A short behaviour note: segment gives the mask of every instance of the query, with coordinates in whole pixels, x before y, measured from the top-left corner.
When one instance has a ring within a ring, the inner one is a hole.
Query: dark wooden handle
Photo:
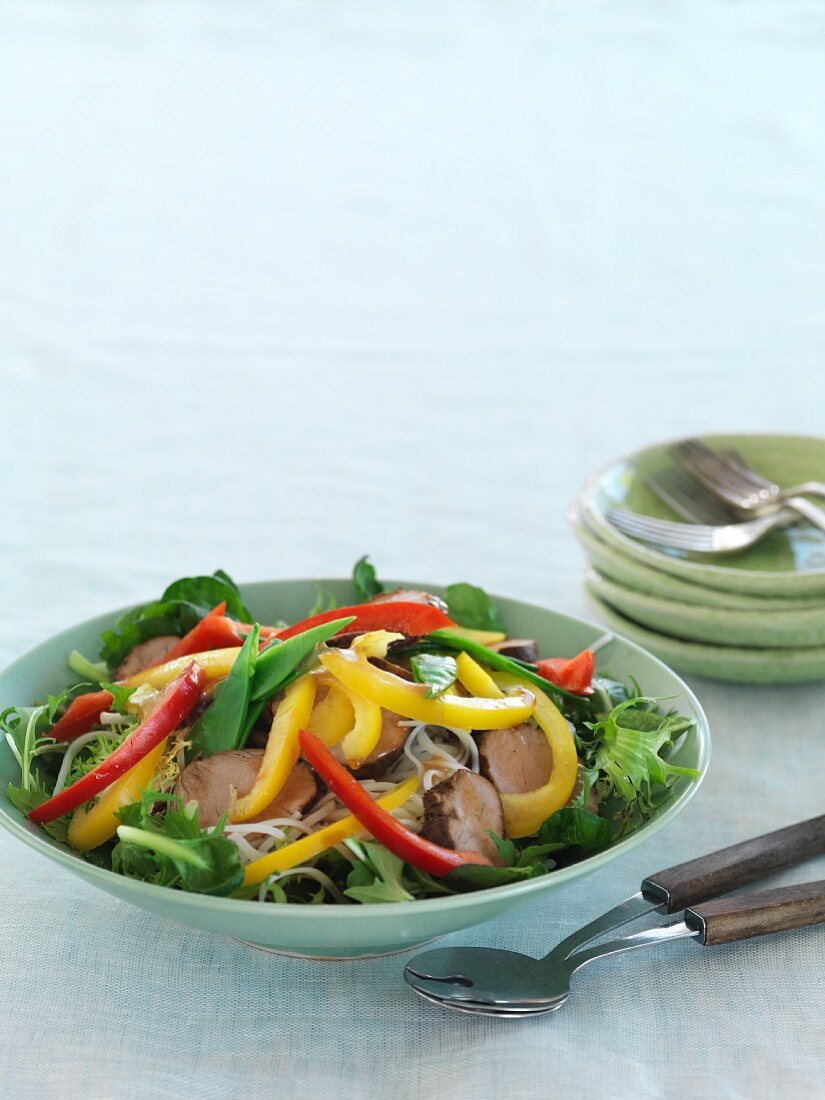
[[[692,928],[698,928],[702,934],[700,941],[707,945],[716,945],[825,922],[825,879],[815,882],[779,888],[762,892],[712,900],[688,908],[685,913],[685,923]]]
[[[825,852],[825,814],[770,833],[766,834],[648,876],[642,884],[642,892],[666,902],[666,912],[672,913],[758,881],[774,872]]]

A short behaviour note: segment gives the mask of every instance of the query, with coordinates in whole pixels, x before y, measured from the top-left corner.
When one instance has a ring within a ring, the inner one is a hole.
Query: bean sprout
[[[316,868],[305,866],[301,866],[268,876],[261,885],[258,892],[258,900],[262,902],[266,900],[267,895],[272,885],[288,877],[298,876],[311,878],[317,882],[340,904],[352,904],[341,892],[328,875]]]

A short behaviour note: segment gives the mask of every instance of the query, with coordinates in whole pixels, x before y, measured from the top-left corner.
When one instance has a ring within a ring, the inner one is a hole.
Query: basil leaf
[[[353,569],[352,583],[358,602],[364,601],[378,595],[384,591],[383,585],[377,579],[375,569],[366,556],[362,556],[356,563]]]
[[[415,681],[427,685],[428,689],[426,697],[433,698],[445,692],[457,679],[457,663],[453,657],[430,654],[420,654],[411,658],[411,667]]]
[[[569,847],[576,847],[591,851],[606,847],[614,838],[614,832],[610,823],[596,814],[579,807],[563,807],[548,817],[539,829],[539,840],[544,845],[557,845],[559,849]]]
[[[473,629],[503,632],[505,628],[499,612],[494,602],[483,589],[466,583],[457,583],[447,587],[445,594],[449,616],[459,625]]]
[[[354,620],[355,616],[348,616],[311,628],[280,643],[273,643],[258,655],[252,683],[251,698],[253,702],[270,697],[283,687],[290,676],[314,651],[316,646],[331,637]]]
[[[192,757],[199,753],[205,757],[240,747],[242,736],[244,732],[251,697],[252,681],[258,654],[259,624],[254,624],[241,649],[226,680],[216,687],[214,699],[192,728],[190,736],[191,746],[186,755]]]

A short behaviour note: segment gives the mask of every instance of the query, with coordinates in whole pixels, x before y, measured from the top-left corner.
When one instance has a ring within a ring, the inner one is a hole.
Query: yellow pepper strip
[[[507,635],[503,632],[487,631],[468,628],[453,625],[450,629],[451,634],[485,645],[493,645],[506,639]]]
[[[327,688],[327,692],[314,706],[307,728],[319,738],[326,747],[331,747],[338,743],[353,727],[355,720],[353,707],[342,685],[331,676],[317,677],[317,688]]]
[[[348,688],[344,683],[341,687],[349,699],[354,715],[354,724],[341,742],[341,746],[345,760],[350,768],[357,769],[378,743],[382,726],[382,715],[380,706]]]
[[[363,829],[357,818],[352,814],[340,820],[258,859],[247,865],[244,874],[244,885],[258,884],[270,875],[302,864],[320,854],[331,846],[344,840]],[[415,792],[419,783],[418,777],[414,776],[398,785],[395,789],[377,799],[377,804],[389,812],[403,805]]]
[[[117,828],[121,823],[115,816],[115,812],[124,806],[139,800],[143,791],[149,786],[162,759],[168,739],[168,737],[103,791],[95,805],[88,810],[79,809],[73,816],[69,824],[68,839],[71,846],[79,851],[89,851],[99,846],[115,835]]]
[[[535,695],[520,684],[513,694],[496,700],[445,694],[429,700],[426,696],[427,686],[412,683],[376,667],[350,650],[329,649],[320,656],[321,664],[337,679],[351,690],[383,708],[405,717],[432,724],[467,729],[483,729],[506,728],[524,721],[532,715],[535,705]]]
[[[230,787],[229,820],[233,822],[247,821],[259,814],[279,793],[296,763],[299,755],[298,733],[300,729],[306,727],[311,717],[315,693],[315,681],[311,675],[304,675],[287,688],[283,699],[276,710],[261,765],[251,789],[245,796],[239,797],[236,788]]]
[[[484,698],[503,698],[504,694],[487,671],[465,652],[461,652],[455,657],[458,671],[458,681],[473,695]]]
[[[552,752],[553,766],[548,782],[532,792],[500,794],[508,836],[517,839],[535,834],[544,820],[567,803],[575,790],[578,778],[578,759],[574,739],[562,714],[548,696],[539,689],[531,685],[536,698],[534,718],[546,737]],[[508,673],[495,673],[495,682],[501,686],[510,687],[520,683],[517,677]]]
[[[118,681],[124,687],[138,687],[144,684],[160,690],[182,673],[194,661],[204,669],[208,680],[222,679],[228,675],[240,651],[236,646],[197,654],[188,655],[142,671],[124,680]]]

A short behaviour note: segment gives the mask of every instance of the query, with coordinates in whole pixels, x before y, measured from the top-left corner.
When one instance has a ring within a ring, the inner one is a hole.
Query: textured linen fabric
[[[825,5],[818,3],[356,3],[80,3],[5,3],[0,13],[0,399],[3,411],[0,660],[79,620],[156,594],[173,576],[224,567],[241,579],[342,574],[366,551],[384,574],[472,582],[583,616],[582,560],[563,515],[581,480],[618,452],[700,429],[822,431],[825,263]],[[99,893],[7,837],[0,837],[4,949],[0,957],[0,1096],[79,1097],[534,1098],[746,1098],[823,1095],[825,953],[821,928],[712,950],[685,943],[598,964],[578,978],[569,1005],[547,1019],[511,1023],[446,1014],[420,1001],[401,982],[402,959],[328,965],[279,958],[156,918]],[[704,788],[677,823],[600,874],[528,910],[450,939],[537,953],[632,892],[650,871],[823,811],[823,687],[738,687],[691,679],[710,718],[715,752]],[[784,882],[823,876],[823,860],[784,875]]]

